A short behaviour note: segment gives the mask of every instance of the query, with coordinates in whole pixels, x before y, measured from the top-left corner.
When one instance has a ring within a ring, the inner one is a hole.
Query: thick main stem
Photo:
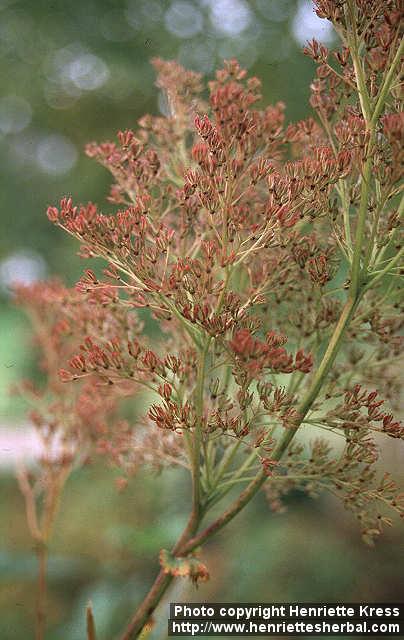
[[[121,640],[130,640],[137,637],[152,614],[172,581],[173,577],[171,574],[167,574],[161,569],[152,587],[134,615],[121,638]]]
[[[138,636],[146,623],[151,616],[173,579],[173,575],[168,573],[161,569],[157,576],[153,585],[134,615],[121,638],[121,640],[132,640]],[[186,526],[182,534],[171,551],[172,555],[178,555],[185,544],[195,533],[199,527],[200,519],[200,514],[193,510]]]

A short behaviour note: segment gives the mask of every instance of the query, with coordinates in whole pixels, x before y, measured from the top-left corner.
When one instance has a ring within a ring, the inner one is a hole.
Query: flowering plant
[[[399,283],[401,251],[399,225],[403,209],[401,178],[403,115],[400,111],[398,80],[403,51],[400,2],[393,0],[316,0],[316,14],[333,22],[342,46],[333,52],[314,40],[304,50],[317,64],[317,75],[311,86],[312,118],[285,127],[283,103],[259,109],[260,80],[248,76],[235,60],[226,61],[206,90],[199,74],[182,69],[177,63],[154,60],[158,87],[165,93],[170,112],[166,117],[142,117],[137,131],[120,131],[117,143],[89,144],[86,153],[110,170],[114,180],[109,199],[118,209],[114,215],[104,215],[91,203],[77,207],[69,196],[47,210],[50,221],[79,240],[83,258],[101,258],[107,263],[102,278],[88,268],[74,290],[55,282],[17,288],[17,298],[29,310],[44,357],[47,385],[41,392],[26,384],[25,389],[36,407],[31,416],[44,442],[45,454],[33,478],[22,468],[17,475],[25,497],[30,530],[37,543],[40,567],[37,638],[44,637],[46,550],[62,488],[71,470],[95,450],[120,468],[122,488],[141,463],[158,469],[171,464],[187,468],[192,483],[192,506],[187,526],[171,550],[160,550],[160,573],[123,633],[122,640],[138,637],[173,578],[187,575],[195,582],[208,579],[208,570],[197,557],[197,550],[231,520],[263,488],[273,509],[281,509],[283,495],[295,487],[315,496],[325,488],[337,495],[358,518],[364,539],[370,544],[391,521],[387,510],[404,515],[404,497],[389,474],[375,471],[383,436],[402,441],[404,429],[385,406],[397,404],[397,364],[402,344]],[[148,406],[144,418],[135,422],[122,418],[121,404],[146,389]],[[225,504],[219,517],[203,525],[213,505]],[[92,612],[88,611],[88,638],[95,638]],[[149,335],[150,321],[157,324],[159,337]],[[39,513],[38,491],[43,494]],[[229,503],[230,491],[238,493]]]

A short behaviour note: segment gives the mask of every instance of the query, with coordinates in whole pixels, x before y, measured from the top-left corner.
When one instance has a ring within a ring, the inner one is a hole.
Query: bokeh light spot
[[[41,255],[31,250],[24,250],[13,253],[0,262],[0,287],[4,292],[8,292],[13,284],[18,283],[28,285],[45,277],[47,271],[45,262]]]
[[[334,31],[332,24],[327,20],[319,18],[315,13],[312,2],[309,0],[301,0],[294,18],[292,28],[292,33],[296,40],[300,45],[304,45],[308,41],[314,38],[326,43],[333,41]]]
[[[68,69],[68,75],[71,80],[79,89],[86,90],[93,90],[102,86],[109,79],[109,69],[102,59],[90,53],[85,53],[78,56],[73,60],[71,62]]]
[[[252,20],[252,13],[247,3],[242,0],[210,0],[210,19],[213,26],[217,31],[232,36],[236,36],[243,32],[250,24]]]
[[[76,148],[70,140],[59,134],[50,134],[39,141],[36,151],[36,160],[41,170],[47,174],[57,176],[62,175],[71,170],[77,161],[78,155]]]
[[[201,13],[194,5],[189,2],[182,1],[178,1],[171,4],[165,15],[165,24],[168,31],[181,38],[191,38],[201,31],[203,27],[203,17]]]
[[[31,107],[26,100],[20,97],[11,95],[0,98],[0,131],[6,135],[20,132],[28,126],[31,121],[32,113]]]

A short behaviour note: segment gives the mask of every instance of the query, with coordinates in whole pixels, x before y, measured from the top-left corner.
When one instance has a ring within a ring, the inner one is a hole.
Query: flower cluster
[[[385,400],[380,398],[377,391],[368,392],[367,390],[363,390],[360,384],[356,384],[353,388],[346,391],[344,395],[344,400],[342,404],[338,405],[331,411],[327,413],[327,423],[331,426],[338,426],[349,434],[354,434],[359,431],[363,430],[383,433],[393,438],[397,438],[404,439],[404,427],[399,421],[395,420],[392,414],[383,411],[383,407]]]
[[[276,372],[291,373],[294,371],[300,371],[303,373],[309,373],[313,363],[311,355],[305,355],[302,349],[298,350],[294,359],[286,350],[282,345],[288,340],[285,336],[275,334],[273,331],[267,333],[265,342],[258,339],[254,339],[251,333],[248,329],[242,329],[236,332],[229,344],[234,354],[237,363],[245,366],[252,377],[258,377],[263,370]]]
[[[304,447],[300,445],[290,447],[287,458],[283,465],[276,467],[271,482],[266,485],[266,493],[273,510],[282,509],[281,498],[292,490],[301,490],[306,492],[312,497],[316,497],[325,488],[342,500],[345,507],[354,513],[359,520],[363,539],[366,543],[373,545],[375,539],[382,533],[384,526],[392,526],[392,520],[384,512],[383,506],[387,503],[402,518],[404,518],[404,495],[389,474],[385,473],[381,478],[377,478],[373,464],[375,457],[373,446],[367,442],[359,441],[347,443],[343,456],[335,456],[327,442],[320,438],[312,443],[308,454],[304,455]]]
[[[142,118],[139,130],[119,132],[117,143],[90,144],[86,152],[108,168],[115,180],[110,199],[122,208],[112,215],[103,214],[93,203],[77,206],[69,196],[48,209],[49,220],[80,240],[82,257],[102,257],[107,263],[103,279],[87,268],[74,292],[65,291],[64,323],[74,316],[76,347],[64,361],[59,351],[60,379],[64,382],[83,380],[85,384],[117,386],[117,393],[133,393],[147,388],[154,396],[144,418],[146,433],[118,420],[116,428],[105,427],[98,450],[109,452],[115,463],[128,470],[136,468],[131,450],[144,451],[145,444],[161,452],[157,439],[178,437],[174,455],[165,455],[169,465],[177,455],[180,464],[185,464],[184,433],[223,440],[224,451],[229,445],[228,437],[240,439],[257,453],[252,461],[271,469],[268,444],[276,434],[270,416],[277,417],[282,428],[293,429],[300,419],[298,390],[316,365],[316,355],[340,315],[340,299],[326,289],[343,267],[341,256],[349,255],[346,223],[342,234],[336,223],[350,201],[353,206],[358,198],[356,183],[369,138],[364,116],[352,108],[353,63],[346,47],[333,56],[344,71],[340,74],[329,63],[329,50],[314,41],[305,50],[320,66],[311,104],[321,113],[320,126],[312,118],[284,128],[284,104],[258,109],[260,81],[247,75],[234,60],[226,63],[209,85],[209,103],[203,102],[201,76],[181,70],[176,63],[155,60],[158,86],[167,94],[169,116]],[[353,411],[345,404],[322,417],[327,424],[345,430],[350,420],[361,435],[377,418],[383,432],[400,438],[401,429],[389,413],[364,417],[359,406]],[[384,136],[379,153],[396,153],[402,121],[395,113],[381,117]],[[397,319],[381,322],[375,310],[365,319],[373,334],[397,347]],[[141,307],[159,322],[165,339],[151,347],[136,314]],[[336,378],[330,380],[329,398],[338,394]],[[348,361],[361,364],[363,354],[354,356],[348,349]],[[200,353],[204,353],[202,387],[199,382]],[[154,464],[157,457],[152,451],[141,458]],[[152,439],[146,434],[154,423],[159,432]],[[288,334],[296,353],[285,350]],[[325,119],[332,122],[332,134],[324,125]],[[289,375],[289,391],[281,391]],[[390,234],[396,229],[396,222],[390,224]],[[342,374],[349,365],[339,364]]]

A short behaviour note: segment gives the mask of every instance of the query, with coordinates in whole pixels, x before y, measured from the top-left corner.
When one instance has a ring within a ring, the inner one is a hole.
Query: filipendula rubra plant
[[[188,576],[195,581],[208,579],[208,571],[195,555],[196,550],[233,519],[263,486],[274,509],[280,509],[283,495],[295,487],[314,495],[325,488],[338,495],[359,520],[363,538],[370,543],[390,521],[388,510],[404,515],[404,497],[388,474],[375,469],[383,436],[402,441],[404,429],[386,407],[398,405],[398,363],[402,346],[399,284],[401,249],[399,226],[403,205],[401,180],[403,115],[400,111],[399,77],[403,54],[401,3],[397,0],[317,0],[316,14],[333,22],[342,46],[332,53],[314,40],[304,50],[317,64],[317,76],[311,86],[312,118],[284,127],[284,104],[258,109],[260,80],[248,77],[235,61],[227,61],[205,91],[200,75],[183,69],[175,62],[154,61],[158,86],[167,97],[168,116],[141,118],[138,131],[119,131],[117,143],[89,144],[86,152],[110,170],[114,180],[109,199],[119,210],[113,215],[103,215],[93,203],[77,206],[67,197],[48,209],[49,220],[79,240],[83,258],[100,257],[106,262],[105,279],[87,269],[74,291],[54,283],[19,289],[20,300],[34,312],[45,351],[52,403],[34,420],[41,432],[59,439],[68,450],[67,462],[48,453],[40,472],[51,479],[94,448],[110,457],[128,479],[142,462],[158,469],[170,464],[188,468],[192,486],[192,506],[187,526],[171,550],[160,551],[160,573],[124,631],[121,640],[137,638],[175,576]],[[145,387],[151,399],[143,421],[135,426],[119,418],[120,398],[132,398]],[[160,339],[149,340],[137,315],[138,308],[159,322]],[[221,515],[209,521],[209,510],[222,503]],[[31,483],[21,475],[24,494],[32,495]],[[43,547],[48,537],[36,533]],[[61,382],[54,377],[59,366]]]

